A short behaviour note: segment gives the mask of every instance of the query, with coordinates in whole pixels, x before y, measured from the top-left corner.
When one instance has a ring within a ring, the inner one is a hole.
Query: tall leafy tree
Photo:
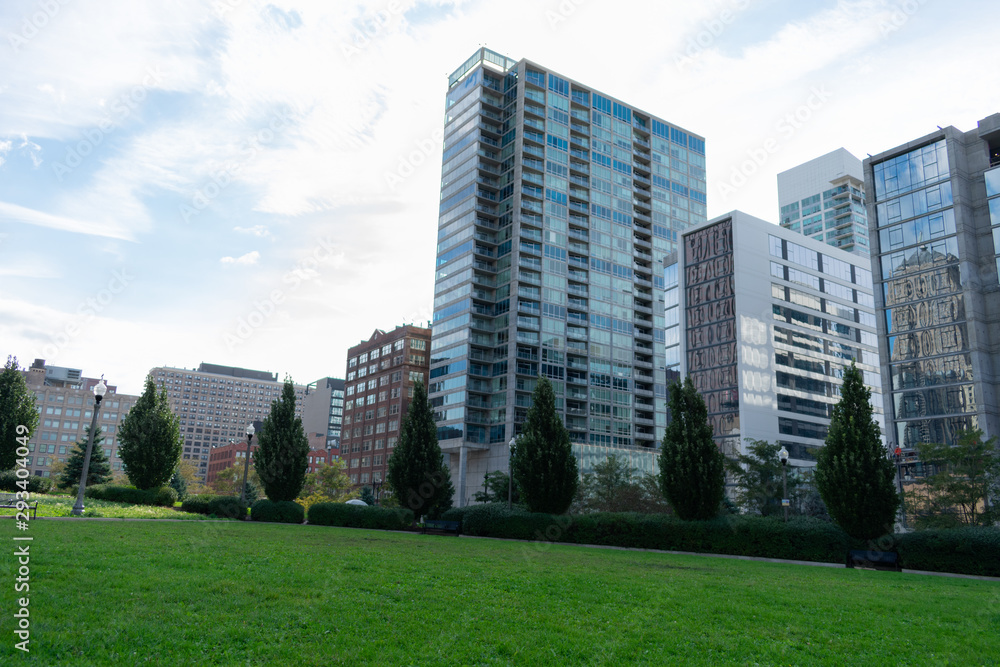
[[[140,489],[158,488],[169,482],[181,459],[183,441],[180,432],[178,418],[171,412],[165,388],[157,393],[152,377],[147,376],[144,390],[123,421],[119,431],[119,455],[126,469],[126,473],[131,483]]]
[[[869,390],[864,386],[862,374],[853,363],[844,370],[840,401],[834,408],[825,446],[819,450],[815,470],[816,484],[831,517],[851,536],[860,539],[873,539],[892,532],[895,515],[900,503],[894,480],[895,469],[881,440],[880,428],[874,419]]]
[[[667,427],[659,458],[661,489],[679,518],[686,520],[706,520],[717,516],[724,496],[724,456],[713,440],[713,428],[708,421],[707,408],[688,375],[683,382],[674,382],[670,387],[669,405],[671,420]]]
[[[308,466],[309,443],[300,418],[295,415],[295,395],[294,386],[290,377],[286,377],[280,398],[274,401],[258,435],[258,447],[254,454],[254,465],[268,498],[273,501],[293,501],[299,494],[303,487]]]
[[[748,438],[745,453],[737,453],[734,458],[726,459],[726,466],[735,483],[733,499],[742,511],[749,514],[767,516],[778,515],[784,512],[781,503],[783,491],[783,470],[778,454],[781,444]],[[787,478],[788,498],[794,497],[801,482],[801,477],[789,469]]]
[[[437,429],[424,385],[418,381],[414,386],[414,395],[402,424],[399,439],[387,463],[387,483],[402,507],[411,509],[417,519],[426,515],[437,516],[451,507],[454,490],[437,438]]]
[[[110,463],[103,450],[103,442],[104,438],[101,427],[97,426],[94,436],[94,442],[88,467],[87,486],[98,484],[105,484],[111,481],[113,477]],[[75,448],[66,463],[58,479],[58,487],[67,488],[79,484],[89,436],[90,428],[88,424],[85,428],[85,434],[82,440],[77,442]]]
[[[571,505],[579,484],[578,461],[573,453],[568,431],[555,409],[555,396],[551,383],[543,377],[538,380],[521,434],[516,441],[512,457],[512,474],[522,500],[531,512],[543,512],[553,514],[564,514]]]
[[[932,443],[921,443],[916,446],[918,456],[930,470],[916,490],[908,495],[907,505],[913,504],[921,523],[932,525],[992,525],[996,517],[996,503],[1000,498],[1000,451],[997,447],[997,436],[985,440],[981,430],[963,432],[955,445]]]
[[[34,433],[39,421],[39,415],[35,405],[36,395],[28,386],[19,368],[16,357],[9,356],[0,375],[0,470],[9,470],[14,468],[17,457],[18,439],[25,443]],[[19,431],[18,426],[25,427]]]

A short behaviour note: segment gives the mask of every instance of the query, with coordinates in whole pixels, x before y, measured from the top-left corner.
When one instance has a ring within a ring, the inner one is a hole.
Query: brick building
[[[347,463],[347,471],[353,484],[364,485],[384,479],[387,461],[398,438],[401,422],[408,409],[415,381],[427,383],[428,375],[431,330],[411,325],[402,325],[389,332],[376,330],[369,339],[349,349],[346,372],[344,413],[341,435],[341,456]]]

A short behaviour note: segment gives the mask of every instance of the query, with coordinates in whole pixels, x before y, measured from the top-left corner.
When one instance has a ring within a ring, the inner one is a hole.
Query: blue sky
[[[1000,110],[1000,80],[994,34],[1000,7],[991,1],[879,0],[804,3],[787,0],[711,0],[707,2],[607,2],[574,0],[495,3],[452,0],[365,2],[210,0],[184,2],[16,0],[0,4],[0,352],[105,375],[123,391],[138,392],[147,371],[158,364],[191,368],[204,361],[291,374],[298,383],[344,374],[346,349],[379,329],[431,317],[443,99],[448,75],[482,44],[516,59],[527,58],[707,137],[709,216],[738,208],[773,222],[777,217],[776,173],[842,146],[862,158],[947,125],[972,130],[977,120]]]

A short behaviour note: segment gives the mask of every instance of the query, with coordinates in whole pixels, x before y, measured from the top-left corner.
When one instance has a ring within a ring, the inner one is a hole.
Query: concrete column
[[[456,507],[461,507],[465,506],[466,486],[467,456],[467,448],[464,444],[460,446],[459,455],[459,468],[457,497]]]

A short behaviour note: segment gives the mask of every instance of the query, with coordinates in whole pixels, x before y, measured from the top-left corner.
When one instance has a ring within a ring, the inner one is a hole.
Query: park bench
[[[846,567],[851,568],[882,570],[902,572],[901,561],[898,552],[892,551],[882,551],[852,550],[848,552],[847,558]]]
[[[2,494],[0,497],[0,509],[18,509],[18,501],[16,499],[16,495],[12,494]],[[36,512],[37,514],[38,501],[36,500],[33,505],[28,504],[24,511],[31,510],[32,512],[32,518],[35,518]]]
[[[427,534],[429,531],[433,534],[451,534],[460,535],[461,529],[461,521],[425,520],[423,526],[422,533]]]

